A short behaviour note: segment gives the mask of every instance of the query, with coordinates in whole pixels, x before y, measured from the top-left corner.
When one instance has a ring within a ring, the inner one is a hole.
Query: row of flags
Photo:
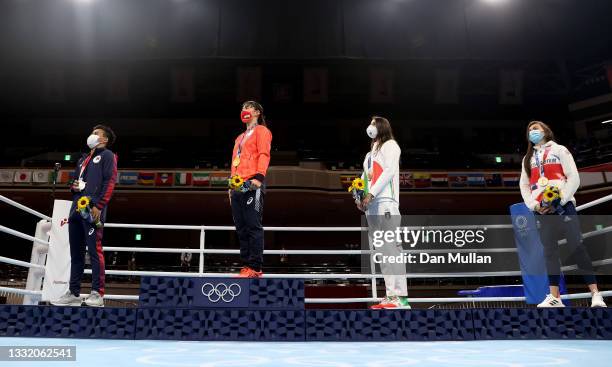
[[[518,173],[438,173],[416,172],[401,172],[399,177],[400,187],[405,189],[414,188],[490,188],[518,187],[520,177]],[[229,172],[167,172],[145,171],[118,171],[118,184],[128,186],[132,185],[164,187],[183,186],[214,187],[227,187]],[[53,182],[53,171],[45,170],[16,170],[2,169],[0,173],[0,183],[32,183],[48,184]],[[74,171],[63,170],[58,172],[57,184],[66,184],[74,179]],[[343,187],[348,188],[356,175],[341,175],[340,180]]]
[[[166,172],[144,171],[118,171],[118,185],[161,186],[191,186],[214,187],[228,187],[228,182],[229,172]],[[48,184],[53,182],[53,171],[45,170],[12,170],[4,169],[0,171],[0,183],[33,183]],[[75,179],[73,171],[62,170],[58,172],[57,184],[66,184]]]
[[[519,186],[520,175],[516,173],[436,173],[414,172],[401,172],[399,178],[400,188],[405,189],[418,188],[492,188],[515,187]],[[340,181],[343,187],[347,189],[351,184],[352,180],[358,176],[352,175],[341,175]]]
[[[412,172],[404,171],[399,174],[400,189],[451,188],[515,188],[519,186],[520,176],[519,172],[482,172],[478,173],[470,172]],[[183,186],[228,188],[229,172],[225,171],[202,172],[198,171],[186,172],[134,171],[118,171],[117,184],[123,186],[179,187]],[[53,182],[54,172],[50,170],[32,169],[0,169],[0,184],[36,184],[47,185]],[[598,172],[581,172],[581,183],[585,186],[600,184],[608,181]],[[73,170],[60,170],[58,174],[56,183],[60,185],[67,184],[76,178]],[[350,186],[353,180],[357,177],[358,173],[340,174],[340,183],[345,190]],[[598,175],[599,179],[587,176],[593,174]]]

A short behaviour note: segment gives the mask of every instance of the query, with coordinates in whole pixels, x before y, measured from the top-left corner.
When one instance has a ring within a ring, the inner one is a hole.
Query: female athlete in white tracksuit
[[[367,134],[372,139],[371,150],[366,156],[364,162],[364,173],[361,178],[367,181],[368,193],[362,202],[358,204],[359,209],[364,210],[368,222],[370,242],[372,244],[372,234],[374,230],[394,230],[401,225],[401,216],[399,210],[399,165],[401,149],[393,137],[390,123],[386,118],[374,116],[367,130]],[[410,308],[407,299],[407,285],[405,264],[389,264],[381,263],[381,269],[384,277],[386,289],[386,296],[379,304],[372,306],[373,309],[394,308]],[[401,243],[387,243],[376,249],[384,256],[396,256],[401,255]]]

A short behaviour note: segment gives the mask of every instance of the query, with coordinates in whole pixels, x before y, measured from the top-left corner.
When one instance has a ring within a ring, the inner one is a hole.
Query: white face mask
[[[376,138],[378,133],[377,129],[375,125],[369,125],[367,129],[366,130],[367,135],[372,139],[374,139]]]
[[[87,139],[87,146],[91,149],[95,148],[99,143],[99,136],[97,135],[91,134]]]

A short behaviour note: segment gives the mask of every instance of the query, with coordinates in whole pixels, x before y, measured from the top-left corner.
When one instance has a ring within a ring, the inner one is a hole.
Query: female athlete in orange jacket
[[[239,277],[260,277],[262,273],[264,238],[262,220],[265,184],[265,177],[269,165],[272,135],[266,125],[262,106],[254,101],[247,101],[242,105],[241,118],[246,125],[246,130],[236,138],[232,156],[231,171],[232,176],[238,175],[250,184],[248,191],[230,190],[229,195],[233,218],[240,244],[240,256],[243,265]]]

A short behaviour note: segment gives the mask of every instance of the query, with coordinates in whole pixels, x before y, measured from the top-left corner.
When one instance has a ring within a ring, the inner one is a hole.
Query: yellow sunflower
[[[77,208],[78,210],[82,210],[88,208],[89,206],[90,201],[88,197],[86,196],[84,196],[80,198],[77,203]]]
[[[359,178],[355,178],[352,182],[352,183],[348,190],[349,192],[355,189],[358,190],[363,190],[365,186],[365,183],[363,179]]]
[[[240,187],[244,184],[244,180],[238,175],[234,175],[236,176],[231,177],[229,181],[229,184],[231,188],[235,189]]]
[[[551,187],[547,187],[544,192],[543,195],[544,198],[546,202],[551,202],[559,198],[559,194],[558,189]]]

